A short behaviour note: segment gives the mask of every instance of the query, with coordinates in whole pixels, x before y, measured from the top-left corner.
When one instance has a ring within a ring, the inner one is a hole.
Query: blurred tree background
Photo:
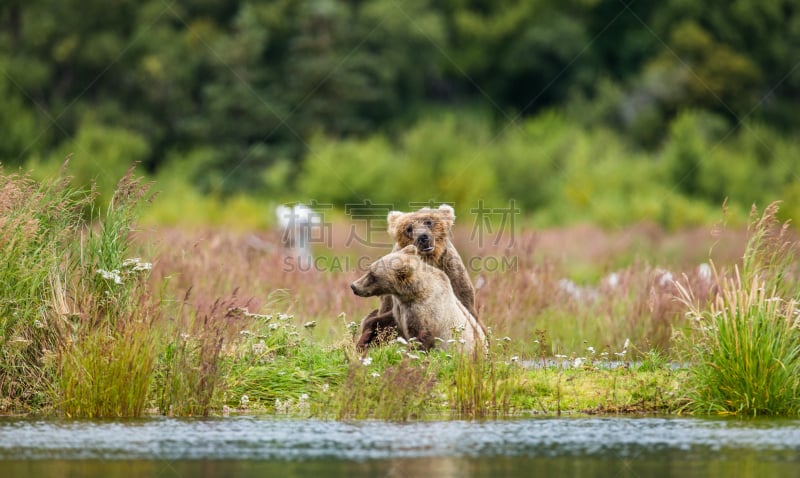
[[[673,228],[712,221],[726,196],[732,208],[744,211],[752,204],[784,198],[783,215],[800,220],[800,4],[793,0],[667,0],[660,2],[613,0],[316,0],[5,0],[0,7],[0,161],[7,172],[21,167],[48,175],[71,153],[71,172],[80,184],[96,183],[100,201],[107,200],[115,181],[133,161],[140,161],[165,192],[154,220],[169,223],[206,215],[221,201],[260,215],[252,204],[312,199],[341,206],[366,199],[406,207],[408,201],[435,199],[473,208],[479,199],[497,205],[514,198],[531,219],[546,225],[588,220],[612,227],[646,219]]]

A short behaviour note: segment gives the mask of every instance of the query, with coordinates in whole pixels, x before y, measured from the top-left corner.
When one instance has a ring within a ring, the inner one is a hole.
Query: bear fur
[[[423,208],[415,212],[407,213],[392,211],[387,215],[388,232],[395,241],[393,253],[412,244],[417,247],[419,256],[427,263],[443,271],[450,280],[455,295],[485,331],[484,326],[479,322],[475,301],[475,291],[461,257],[450,239],[450,234],[455,218],[454,210],[451,206],[444,204],[437,208]],[[363,350],[377,338],[381,329],[394,329],[397,324],[392,312],[393,304],[391,296],[381,297],[380,308],[372,311],[362,322],[362,333],[357,344],[358,350]]]
[[[400,250],[390,253],[371,264],[364,275],[351,284],[351,288],[356,295],[363,297],[391,295],[393,312],[400,335],[408,340],[416,339],[424,350],[435,347],[438,337],[445,346],[455,339],[460,345],[459,349],[470,354],[479,348],[485,352],[487,348],[486,335],[475,317],[456,297],[449,278],[443,271],[427,263],[419,252],[417,246],[411,244]]]

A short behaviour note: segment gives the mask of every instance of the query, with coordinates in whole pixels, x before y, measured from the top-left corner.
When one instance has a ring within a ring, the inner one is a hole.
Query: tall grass
[[[789,237],[789,229],[776,220],[778,205],[773,202],[760,216],[753,210],[749,239],[741,268],[737,266],[729,273],[714,271],[719,290],[716,298],[705,307],[699,306],[692,292],[680,286],[682,300],[690,309],[689,315],[695,326],[696,337],[692,348],[691,391],[692,408],[697,411],[712,413],[750,415],[780,415],[800,413],[800,315],[796,252],[799,244]]]
[[[21,411],[32,409],[55,408],[70,416],[128,416],[141,414],[147,401],[158,342],[156,328],[161,312],[158,302],[148,291],[149,264],[133,257],[130,233],[140,205],[147,198],[147,187],[135,178],[132,169],[119,182],[114,198],[104,212],[93,209],[93,197],[70,188],[69,179],[63,176],[51,181],[39,183],[24,175],[0,175],[0,287],[0,389],[3,398],[2,409]]]
[[[149,292],[148,281],[151,264],[133,256],[131,236],[139,209],[148,196],[148,186],[135,177],[132,167],[118,183],[114,196],[103,212],[92,211],[93,220],[82,229],[74,244],[75,269],[70,277],[65,278],[66,294],[63,301],[73,314],[67,325],[61,328],[58,375],[53,392],[57,407],[69,416],[107,417],[112,416],[139,416],[143,411],[147,402],[160,341],[159,326],[162,312],[160,300]]]
[[[467,239],[469,223],[458,227],[455,239],[464,259],[515,256],[517,268],[510,270],[472,270],[481,318],[496,336],[488,356],[471,357],[435,349],[428,354],[396,343],[370,350],[367,358],[356,354],[349,329],[376,304],[353,297],[348,285],[358,274],[356,258],[374,259],[386,250],[346,244],[348,224],[332,223],[330,251],[317,244],[316,257],[325,259],[322,269],[299,270],[287,262],[276,231],[244,233],[206,229],[195,231],[168,229],[140,232],[135,229],[141,206],[150,197],[146,186],[130,172],[120,181],[112,202],[98,210],[91,196],[71,189],[64,178],[40,184],[23,175],[0,175],[0,368],[0,411],[55,411],[68,416],[113,417],[154,413],[197,416],[235,410],[309,414],[328,417],[408,420],[433,414],[466,417],[503,416],[533,407],[547,414],[566,406],[593,407],[596,403],[576,399],[593,385],[576,387],[584,369],[572,370],[570,378],[560,371],[539,376],[519,365],[527,360],[546,364],[552,351],[569,355],[586,349],[585,340],[600,350],[627,341],[668,350],[669,331],[682,315],[682,306],[670,300],[674,290],[666,272],[635,253],[638,241],[651,241],[649,257],[657,256],[668,239],[648,229],[608,234],[589,227],[539,233],[521,232],[515,248],[484,247]],[[683,269],[691,279],[686,288],[697,297],[707,296],[714,283],[696,271],[697,251],[686,254],[682,242],[668,247],[682,252],[668,264],[676,274]],[[772,280],[783,298],[781,313],[789,314],[788,294],[795,286],[795,272],[788,262]],[[765,251],[743,269],[763,275],[778,269],[757,264],[776,260]],[[161,248],[152,265],[144,259],[152,246]],[[613,375],[612,395],[617,398],[622,373]],[[545,330],[552,347],[539,345]],[[687,244],[701,244],[689,235],[682,239]]]
[[[58,408],[69,417],[134,417],[142,415],[148,401],[158,344],[144,328],[152,324],[142,324],[142,326],[128,326],[109,335],[108,331],[103,329],[85,332],[76,344],[72,344],[62,355],[56,393],[60,401]]]
[[[58,334],[61,321],[72,312],[58,299],[63,297],[63,287],[75,268],[72,244],[81,226],[81,209],[88,205],[88,198],[70,189],[64,178],[39,184],[26,175],[6,174],[0,168],[0,291],[0,403],[0,409],[12,409],[46,405],[49,385],[63,337]]]
[[[201,314],[195,310],[180,324],[173,324],[165,329],[171,334],[161,354],[156,372],[157,388],[157,406],[161,413],[180,416],[208,416],[220,391],[223,376],[226,371],[222,359],[222,348],[227,335],[223,329],[228,326],[226,319],[232,317],[234,309],[229,301],[217,300],[208,312]],[[179,318],[184,305],[177,310]]]
[[[337,419],[348,419],[379,418],[397,421],[404,421],[423,418],[432,410],[437,409],[436,402],[435,387],[437,382],[435,370],[427,361],[420,363],[406,355],[400,362],[385,367],[381,372],[357,362],[352,362],[334,405]]]

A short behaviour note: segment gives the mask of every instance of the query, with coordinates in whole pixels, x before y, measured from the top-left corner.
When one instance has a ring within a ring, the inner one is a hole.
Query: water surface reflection
[[[108,422],[0,419],[0,476],[114,477],[119,476],[281,476],[289,478],[311,476],[350,477],[372,476],[513,477],[541,476],[722,477],[800,476],[800,420],[748,421],[663,418],[638,418],[536,419],[475,422],[457,421],[399,424],[376,421],[344,422],[243,417],[208,420],[152,419]]]

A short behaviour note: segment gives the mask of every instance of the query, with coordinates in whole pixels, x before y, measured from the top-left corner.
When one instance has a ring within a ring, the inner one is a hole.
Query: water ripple
[[[673,418],[636,418],[536,419],[497,421],[457,421],[398,423],[375,421],[346,422],[245,417],[219,419],[177,419],[169,418],[115,421],[50,420],[0,419],[0,459],[154,459],[177,460],[215,459],[264,460],[301,460],[325,458],[360,461],[375,459],[428,457],[547,456],[607,456],[628,457],[657,456],[677,451],[687,456],[713,453],[734,454],[741,450],[768,451],[778,459],[800,462],[800,420],[762,421],[716,420]]]

